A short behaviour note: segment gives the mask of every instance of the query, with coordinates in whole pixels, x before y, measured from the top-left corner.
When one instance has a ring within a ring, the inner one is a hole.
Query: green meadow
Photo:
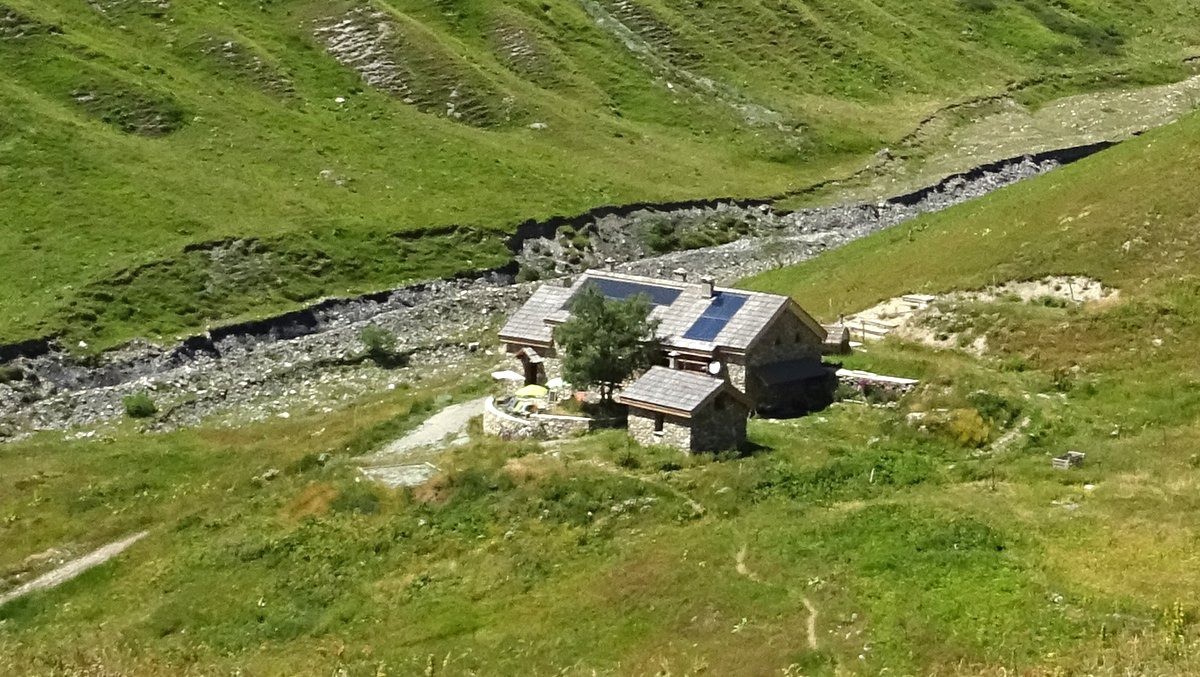
[[[1001,300],[951,307],[965,335],[986,337],[986,353],[933,349],[889,338],[845,359],[846,365],[920,378],[922,386],[889,407],[847,402],[796,421],[752,420],[749,456],[685,456],[663,449],[639,448],[617,431],[582,437],[551,448],[482,438],[443,454],[440,475],[424,487],[391,493],[360,480],[353,458],[397,436],[447,401],[480,392],[476,380],[436,382],[375,397],[333,414],[224,430],[206,428],[153,436],[128,428],[105,440],[68,441],[49,436],[0,447],[0,572],[19,570],[28,555],[68,544],[78,553],[144,528],[151,534],[119,558],[55,590],[0,607],[0,670],[10,674],[362,674],[957,675],[1190,674],[1200,669],[1195,549],[1200,465],[1196,450],[1200,376],[1191,349],[1200,339],[1196,238],[1200,204],[1190,182],[1197,169],[1200,118],[1192,117],[1055,172],[746,282],[749,287],[787,292],[820,315],[853,311],[898,294],[968,289],[1051,274],[1088,274],[1120,292],[1113,300],[1086,306]],[[1054,471],[1049,459],[1070,449],[1087,452],[1082,468]],[[916,426],[908,414],[941,411],[953,415]]]
[[[278,312],[321,297],[389,288],[405,282],[494,266],[507,260],[502,238],[520,221],[635,201],[775,195],[851,173],[881,147],[895,144],[943,106],[1009,90],[1030,106],[1075,92],[1177,80],[1199,41],[1191,2],[1110,3],[1076,0],[1049,5],[1023,0],[840,2],[554,0],[318,2],[311,0],[156,2],[129,0],[4,0],[0,14],[0,341],[55,335],[99,350],[138,336],[161,342],[218,323]],[[331,27],[348,18],[363,27],[356,40],[377,45],[369,57],[398,73],[391,89],[372,86],[327,52]]]

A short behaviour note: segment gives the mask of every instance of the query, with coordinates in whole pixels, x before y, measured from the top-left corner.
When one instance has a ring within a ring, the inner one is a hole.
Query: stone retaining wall
[[[483,430],[485,434],[507,440],[530,439],[546,440],[563,438],[581,434],[599,426],[600,422],[586,417],[564,416],[541,414],[533,414],[527,417],[513,415],[502,411],[495,406],[494,398],[488,398],[485,404],[483,418]]]

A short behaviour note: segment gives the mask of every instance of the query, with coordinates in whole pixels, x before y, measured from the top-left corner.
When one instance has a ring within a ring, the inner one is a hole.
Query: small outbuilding
[[[668,445],[692,452],[740,449],[745,444],[747,421],[753,404],[744,394],[724,379],[695,372],[654,367],[619,393],[618,400],[628,407],[628,426],[630,435],[642,445]]]

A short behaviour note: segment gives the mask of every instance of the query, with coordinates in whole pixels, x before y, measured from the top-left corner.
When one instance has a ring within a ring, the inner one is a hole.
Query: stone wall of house
[[[725,367],[728,380],[734,387],[743,392],[747,390],[746,380],[747,376],[747,366],[741,362],[743,358],[739,357],[736,362],[731,359],[725,362]]]
[[[823,341],[795,315],[789,312],[773,325],[767,333],[756,342],[747,356],[747,365],[754,367],[775,362],[820,357],[822,353]]]
[[[544,385],[553,379],[562,377],[562,362],[561,358],[553,356],[547,356],[545,350],[535,350],[542,356],[541,373],[538,380],[540,384]],[[508,352],[511,360],[506,368],[523,375],[525,374],[525,367],[524,363],[516,354],[517,351],[509,349]],[[519,387],[524,384],[518,384],[517,387]]]
[[[511,415],[498,409],[490,398],[485,404],[483,418],[483,430],[485,434],[508,440],[531,439],[558,439],[583,434],[601,423],[586,417],[560,416],[541,414],[534,414],[527,417]]]
[[[739,448],[745,442],[748,410],[740,405],[731,405],[719,410],[711,405],[699,411],[690,419],[668,415],[664,416],[664,423],[662,432],[655,432],[655,413],[631,408],[628,421],[629,434],[640,444],[669,446],[690,452],[709,451],[720,451]]]
[[[645,410],[630,408],[628,420],[628,426],[629,434],[640,444],[646,446],[661,445],[674,447],[683,450],[691,450],[691,430],[688,419],[666,415],[662,432],[655,432],[655,414]]]
[[[788,313],[775,324],[766,335],[759,340],[747,355],[742,382],[738,387],[744,392],[757,404],[761,404],[768,395],[761,389],[760,380],[754,375],[758,369],[769,368],[771,363],[804,359],[821,360],[824,342],[818,337],[794,314]]]
[[[544,368],[547,380],[552,380],[556,378],[562,378],[562,360],[558,357],[546,357],[544,360]]]
[[[721,451],[741,448],[746,439],[748,410],[740,404],[731,404],[719,409],[711,404],[693,415],[692,428],[691,451]]]

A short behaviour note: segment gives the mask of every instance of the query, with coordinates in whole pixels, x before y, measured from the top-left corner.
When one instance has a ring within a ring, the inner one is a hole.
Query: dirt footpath
[[[417,451],[436,447],[445,448],[464,444],[468,441],[467,426],[472,418],[482,415],[486,398],[478,399],[449,406],[430,417],[414,430],[375,453],[361,459],[362,471],[368,477],[392,488],[420,485],[436,474],[438,468],[424,458],[417,458]]]
[[[84,556],[71,561],[34,580],[6,593],[0,594],[0,606],[38,591],[54,588],[72,579],[93,568],[109,561],[149,534],[146,530],[132,535],[122,540],[108,544]]]

